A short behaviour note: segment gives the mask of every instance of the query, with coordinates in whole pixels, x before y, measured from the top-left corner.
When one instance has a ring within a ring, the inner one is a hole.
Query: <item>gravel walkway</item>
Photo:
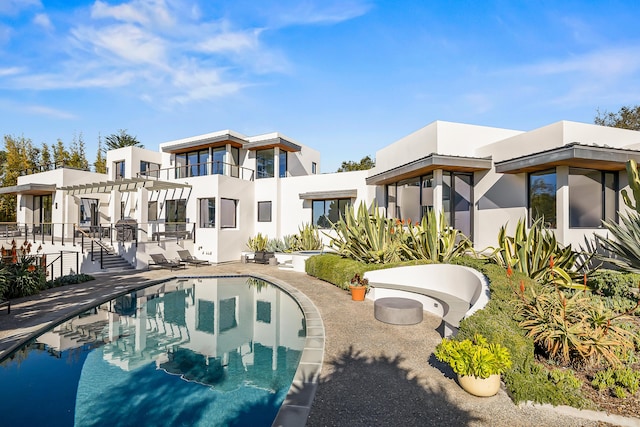
[[[18,341],[46,324],[61,318],[98,299],[158,279],[174,275],[258,274],[287,282],[307,295],[319,309],[324,323],[326,338],[324,362],[315,399],[307,426],[509,426],[591,426],[608,424],[562,414],[548,408],[514,405],[503,389],[492,398],[476,398],[463,391],[452,377],[452,372],[432,357],[434,348],[441,339],[436,330],[441,320],[426,313],[424,321],[418,325],[404,326],[390,325],[374,320],[372,301],[352,302],[347,293],[327,283],[302,274],[262,265],[233,263],[223,265],[195,268],[171,273],[165,269],[131,273],[112,273],[99,275],[95,281],[49,290],[37,296],[12,301],[11,314],[0,312],[0,355]],[[618,420],[608,419],[609,423],[640,426],[640,420]]]

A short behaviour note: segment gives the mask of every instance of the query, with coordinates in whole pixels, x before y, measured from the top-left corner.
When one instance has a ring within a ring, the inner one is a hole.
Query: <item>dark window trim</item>
[[[257,204],[257,221],[260,222],[272,222],[272,201],[258,201]],[[268,203],[269,205],[269,210],[268,219],[261,219],[260,214],[260,208],[261,204],[266,204]]]

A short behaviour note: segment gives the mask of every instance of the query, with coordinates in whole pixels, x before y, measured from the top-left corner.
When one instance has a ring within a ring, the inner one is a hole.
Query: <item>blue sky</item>
[[[29,137],[35,145],[54,142],[60,137],[68,146],[75,135],[82,133],[90,163],[95,159],[98,135],[104,136],[125,128],[151,150],[166,141],[227,129],[250,135],[278,131],[322,152],[322,172],[333,172],[343,160],[358,160],[437,119],[522,130],[528,130],[560,120],[592,122],[597,110],[617,111],[620,106],[640,104],[640,1],[404,1],[324,0],[293,1],[135,0],[0,0],[0,134]]]

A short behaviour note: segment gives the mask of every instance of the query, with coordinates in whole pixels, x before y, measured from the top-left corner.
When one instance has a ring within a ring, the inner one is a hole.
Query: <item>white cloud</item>
[[[19,74],[25,70],[19,67],[10,67],[8,68],[0,68],[0,77],[12,76],[15,75]]]
[[[128,24],[121,24],[99,28],[89,27],[79,27],[72,30],[73,37],[90,52],[94,52],[110,60],[115,59],[113,55],[118,58],[134,64],[142,63],[163,64],[166,59],[164,41],[159,37],[136,26]]]
[[[41,8],[42,4],[40,0],[0,0],[0,15],[15,15],[23,10],[31,8]]]
[[[40,26],[47,30],[52,30],[53,26],[48,15],[43,13],[39,13],[41,14],[36,14],[33,20],[35,24]]]
[[[71,113],[64,111],[44,106],[34,105],[30,106],[26,106],[19,108],[27,113],[35,115],[40,115],[52,117],[58,119],[63,119],[68,120],[77,118],[77,116]]]
[[[293,1],[280,3],[280,10],[275,12],[274,15],[277,23],[282,25],[323,24],[334,24],[355,18],[366,14],[372,7],[371,3],[367,1],[355,0],[318,1],[308,0],[304,1],[293,0]]]
[[[91,10],[91,17],[97,19],[111,18],[120,21],[130,23],[135,23],[147,26],[153,23],[164,25],[170,25],[174,23],[172,16],[164,0],[135,0],[115,6],[111,6],[99,0],[97,0],[94,4]]]
[[[213,53],[229,51],[234,52],[239,52],[247,50],[252,50],[257,48],[259,44],[258,37],[261,31],[257,30],[251,30],[243,32],[224,32],[208,38],[197,44],[196,49],[202,52],[206,52]]]

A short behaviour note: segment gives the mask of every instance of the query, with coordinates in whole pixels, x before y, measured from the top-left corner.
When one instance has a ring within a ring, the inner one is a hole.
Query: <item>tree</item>
[[[41,170],[49,170],[51,162],[52,162],[51,156],[51,152],[49,147],[46,143],[42,143],[42,145],[40,151],[40,166]]]
[[[88,162],[86,158],[85,151],[85,147],[82,132],[78,136],[74,135],[70,149],[69,154],[69,160],[67,164],[68,166],[85,170],[88,169]]]
[[[612,127],[634,130],[639,131],[640,129],[640,105],[634,106],[623,106],[617,113],[607,112],[608,111],[601,112],[597,109],[597,114],[593,122],[598,125]]]
[[[106,173],[106,160],[104,156],[102,145],[102,139],[100,135],[98,135],[98,148],[97,150],[96,159],[94,163],[95,172],[100,173]]]
[[[70,154],[65,147],[63,141],[60,139],[58,139],[55,145],[52,145],[53,156],[56,167],[60,167],[64,164],[68,164],[70,158]]]
[[[336,172],[343,172],[363,170],[367,170],[373,168],[375,165],[375,160],[371,159],[372,158],[368,155],[364,157],[358,162],[350,161],[343,161],[341,165]]]
[[[112,134],[105,137],[105,150],[111,150],[131,146],[136,146],[141,148],[145,147],[137,140],[136,136],[132,136],[128,134],[126,129],[119,129],[117,133]]]
[[[1,172],[1,182],[2,187],[16,186],[18,178],[23,171],[35,167],[34,158],[36,151],[32,145],[31,140],[23,137],[13,137],[5,134],[4,138],[5,148]],[[16,201],[17,199],[15,195],[2,195],[0,198],[0,220],[12,222],[16,220]]]

